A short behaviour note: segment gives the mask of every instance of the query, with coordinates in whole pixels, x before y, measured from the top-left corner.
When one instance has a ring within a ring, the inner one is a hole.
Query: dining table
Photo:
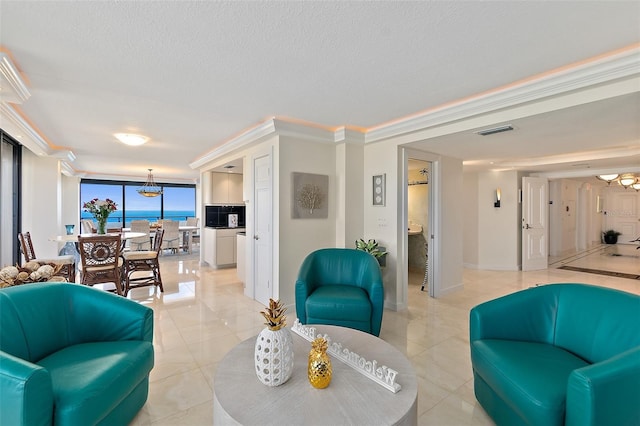
[[[193,236],[194,232],[199,230],[199,226],[187,225],[180,225],[178,229],[183,235],[183,244],[186,245],[187,252],[190,254],[192,253],[192,246]],[[151,226],[149,234],[152,238],[155,233],[155,231],[158,227]],[[131,228],[122,228],[123,233],[130,233]]]

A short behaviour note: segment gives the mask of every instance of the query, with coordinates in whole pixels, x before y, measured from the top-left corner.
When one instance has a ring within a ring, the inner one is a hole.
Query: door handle
[[[531,228],[528,223],[526,225],[525,223],[524,229],[531,229]]]
[[[259,240],[259,236],[256,234],[256,236],[255,234],[253,238],[256,240]]]

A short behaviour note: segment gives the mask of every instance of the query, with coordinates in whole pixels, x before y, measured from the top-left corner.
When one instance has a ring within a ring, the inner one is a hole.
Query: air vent
[[[476,132],[476,134],[483,136],[514,130],[514,126],[513,128],[512,125],[506,125],[497,127],[494,128],[486,129],[479,131]]]

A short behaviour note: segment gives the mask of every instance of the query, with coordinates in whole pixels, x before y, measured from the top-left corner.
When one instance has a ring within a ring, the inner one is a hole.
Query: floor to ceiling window
[[[187,217],[194,217],[196,198],[195,185],[173,184],[161,184],[164,193],[156,197],[147,197],[140,195],[137,191],[143,184],[136,182],[108,181],[82,179],[80,186],[80,193],[81,219],[93,219],[92,215],[82,209],[82,205],[86,202],[96,198],[102,200],[108,198],[117,203],[118,210],[110,215],[108,221],[107,227],[129,227],[132,220],[146,219],[153,223],[160,219],[170,219],[185,222]]]

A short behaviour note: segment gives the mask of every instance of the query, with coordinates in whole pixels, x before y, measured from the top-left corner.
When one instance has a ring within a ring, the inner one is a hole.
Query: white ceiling
[[[22,74],[32,95],[20,105],[13,105],[50,145],[71,150],[77,157],[71,165],[75,172],[95,176],[128,176],[143,179],[150,167],[159,181],[193,180],[199,173],[188,164],[268,117],[283,117],[335,128],[345,125],[367,130],[400,118],[640,42],[640,1],[575,1],[428,1],[404,2],[290,1],[286,2],[96,1],[0,1],[0,43]],[[515,131],[484,138],[467,131],[421,142],[419,148],[465,160],[466,168],[487,167],[487,160],[498,166],[543,171],[640,165],[640,89],[634,94],[513,121]],[[127,147],[114,140],[114,132],[141,132],[152,140],[142,147]],[[537,166],[517,166],[522,159],[536,159]]]

